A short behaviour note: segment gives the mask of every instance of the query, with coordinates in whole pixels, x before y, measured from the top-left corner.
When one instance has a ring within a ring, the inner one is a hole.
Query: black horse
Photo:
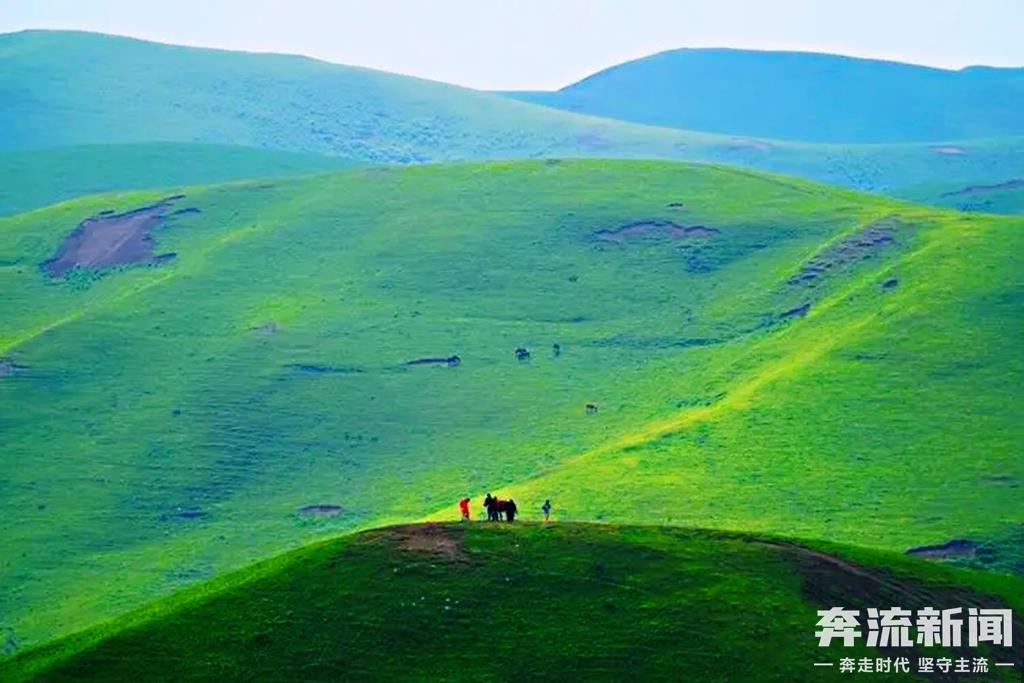
[[[487,512],[488,521],[501,521],[504,517],[505,521],[513,522],[518,509],[513,499],[503,500],[492,496],[488,493],[484,501],[484,506]]]

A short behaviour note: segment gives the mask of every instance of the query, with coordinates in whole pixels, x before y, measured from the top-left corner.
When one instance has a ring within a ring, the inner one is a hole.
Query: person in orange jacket
[[[470,509],[469,511],[470,498],[466,497],[459,501],[459,506],[461,513],[462,519],[467,522],[470,518]]]

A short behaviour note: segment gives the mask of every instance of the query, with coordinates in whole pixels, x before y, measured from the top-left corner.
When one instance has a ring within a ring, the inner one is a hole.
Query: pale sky
[[[132,36],[171,43],[242,50],[303,54],[338,63],[358,65],[486,89],[556,89],[613,64],[676,47],[726,47],[820,51],[956,68],[971,64],[1024,66],[1024,0],[355,0],[0,0],[0,33],[28,28],[80,29]]]

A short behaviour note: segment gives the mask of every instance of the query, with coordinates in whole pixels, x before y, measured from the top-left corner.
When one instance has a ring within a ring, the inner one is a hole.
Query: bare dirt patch
[[[801,285],[812,284],[830,274],[867,258],[881,250],[896,244],[901,234],[909,231],[913,228],[894,217],[890,216],[871,223],[835,244],[829,246],[806,263],[797,274],[788,280],[791,285]]]
[[[931,148],[935,153],[946,155],[962,155],[967,153],[967,150],[960,146],[948,145],[938,145]]]
[[[457,354],[445,357],[427,357],[415,359],[406,362],[405,365],[409,366],[432,365],[442,365],[452,367],[457,366],[461,364],[461,358]]]
[[[962,539],[956,539],[940,545],[928,546],[922,546],[908,550],[906,554],[910,555],[932,559],[947,559],[955,557],[974,557],[977,553],[978,548],[977,544],[971,541]]]
[[[250,328],[258,334],[265,336],[271,336],[275,334],[280,330],[280,326],[275,322],[271,321],[269,322],[265,322]]]
[[[757,151],[769,151],[774,149],[774,145],[766,141],[746,138],[732,138],[731,149],[741,150],[742,149],[751,149]]]
[[[11,377],[21,374],[29,369],[27,366],[16,363],[13,360],[9,358],[0,357],[0,378]]]
[[[323,364],[314,364],[295,363],[285,365],[286,368],[302,373],[309,374],[359,374],[363,371],[360,368],[336,366]]]
[[[1024,179],[1013,179],[1001,183],[976,185],[970,185],[954,191],[942,193],[940,197],[949,197],[979,194],[995,191],[1024,188]]]
[[[314,517],[338,517],[344,510],[342,506],[334,504],[311,504],[299,508],[298,513],[302,515]]]
[[[634,222],[614,229],[600,230],[594,233],[594,237],[600,240],[621,243],[634,238],[646,238],[650,237],[676,239],[708,238],[719,233],[718,229],[702,225],[688,226],[683,226],[667,220],[651,220]]]
[[[462,560],[467,559],[462,547],[462,531],[437,524],[424,524],[393,527],[390,531],[396,537],[398,548],[405,551],[441,556],[450,560]]]
[[[806,316],[810,309],[810,303],[804,303],[804,304],[793,308],[782,313],[780,317],[784,319],[793,318],[802,318]]]
[[[1020,483],[1019,479],[1013,476],[1007,475],[990,475],[983,478],[983,480],[994,484],[1003,485],[1013,488],[1018,487]]]
[[[40,265],[53,277],[60,277],[73,268],[100,269],[110,266],[141,263],[148,264],[158,263],[174,258],[175,253],[154,254],[153,232],[164,225],[172,204],[183,197],[179,195],[163,200],[156,204],[121,213],[105,211],[84,220],[66,237],[53,256]],[[180,215],[185,209],[174,212]]]
[[[191,520],[200,519],[207,516],[207,512],[197,507],[185,507],[183,508],[178,508],[172,512],[161,515],[161,521],[178,520]]]
[[[945,544],[912,549],[907,553],[931,560],[945,562],[958,566],[1008,573],[1024,574],[1024,523],[1016,523],[989,537],[970,541],[962,540],[955,540]],[[1017,488],[1018,483],[1015,481],[1005,484]]]

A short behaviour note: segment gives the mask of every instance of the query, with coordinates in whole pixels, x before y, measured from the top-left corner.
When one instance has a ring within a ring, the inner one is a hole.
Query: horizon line
[[[885,57],[856,55],[847,53],[795,48],[782,48],[742,47],[719,45],[686,45],[658,50],[601,67],[551,90],[542,88],[487,88],[471,86],[422,75],[364,64],[342,62],[308,53],[250,48],[241,49],[204,44],[178,42],[121,33],[78,28],[27,27],[8,31],[0,31],[0,38],[25,33],[59,33],[80,34],[121,39],[172,47],[233,53],[300,58],[340,67],[369,70],[403,77],[414,78],[482,92],[505,93],[528,92],[557,92],[583,82],[595,76],[631,63],[680,51],[725,51],[770,54],[785,54],[808,55],[906,66],[954,74],[976,69],[1004,70],[1011,71],[1024,69],[1024,65],[1004,65],[977,63],[966,64],[958,67],[945,66]]]

